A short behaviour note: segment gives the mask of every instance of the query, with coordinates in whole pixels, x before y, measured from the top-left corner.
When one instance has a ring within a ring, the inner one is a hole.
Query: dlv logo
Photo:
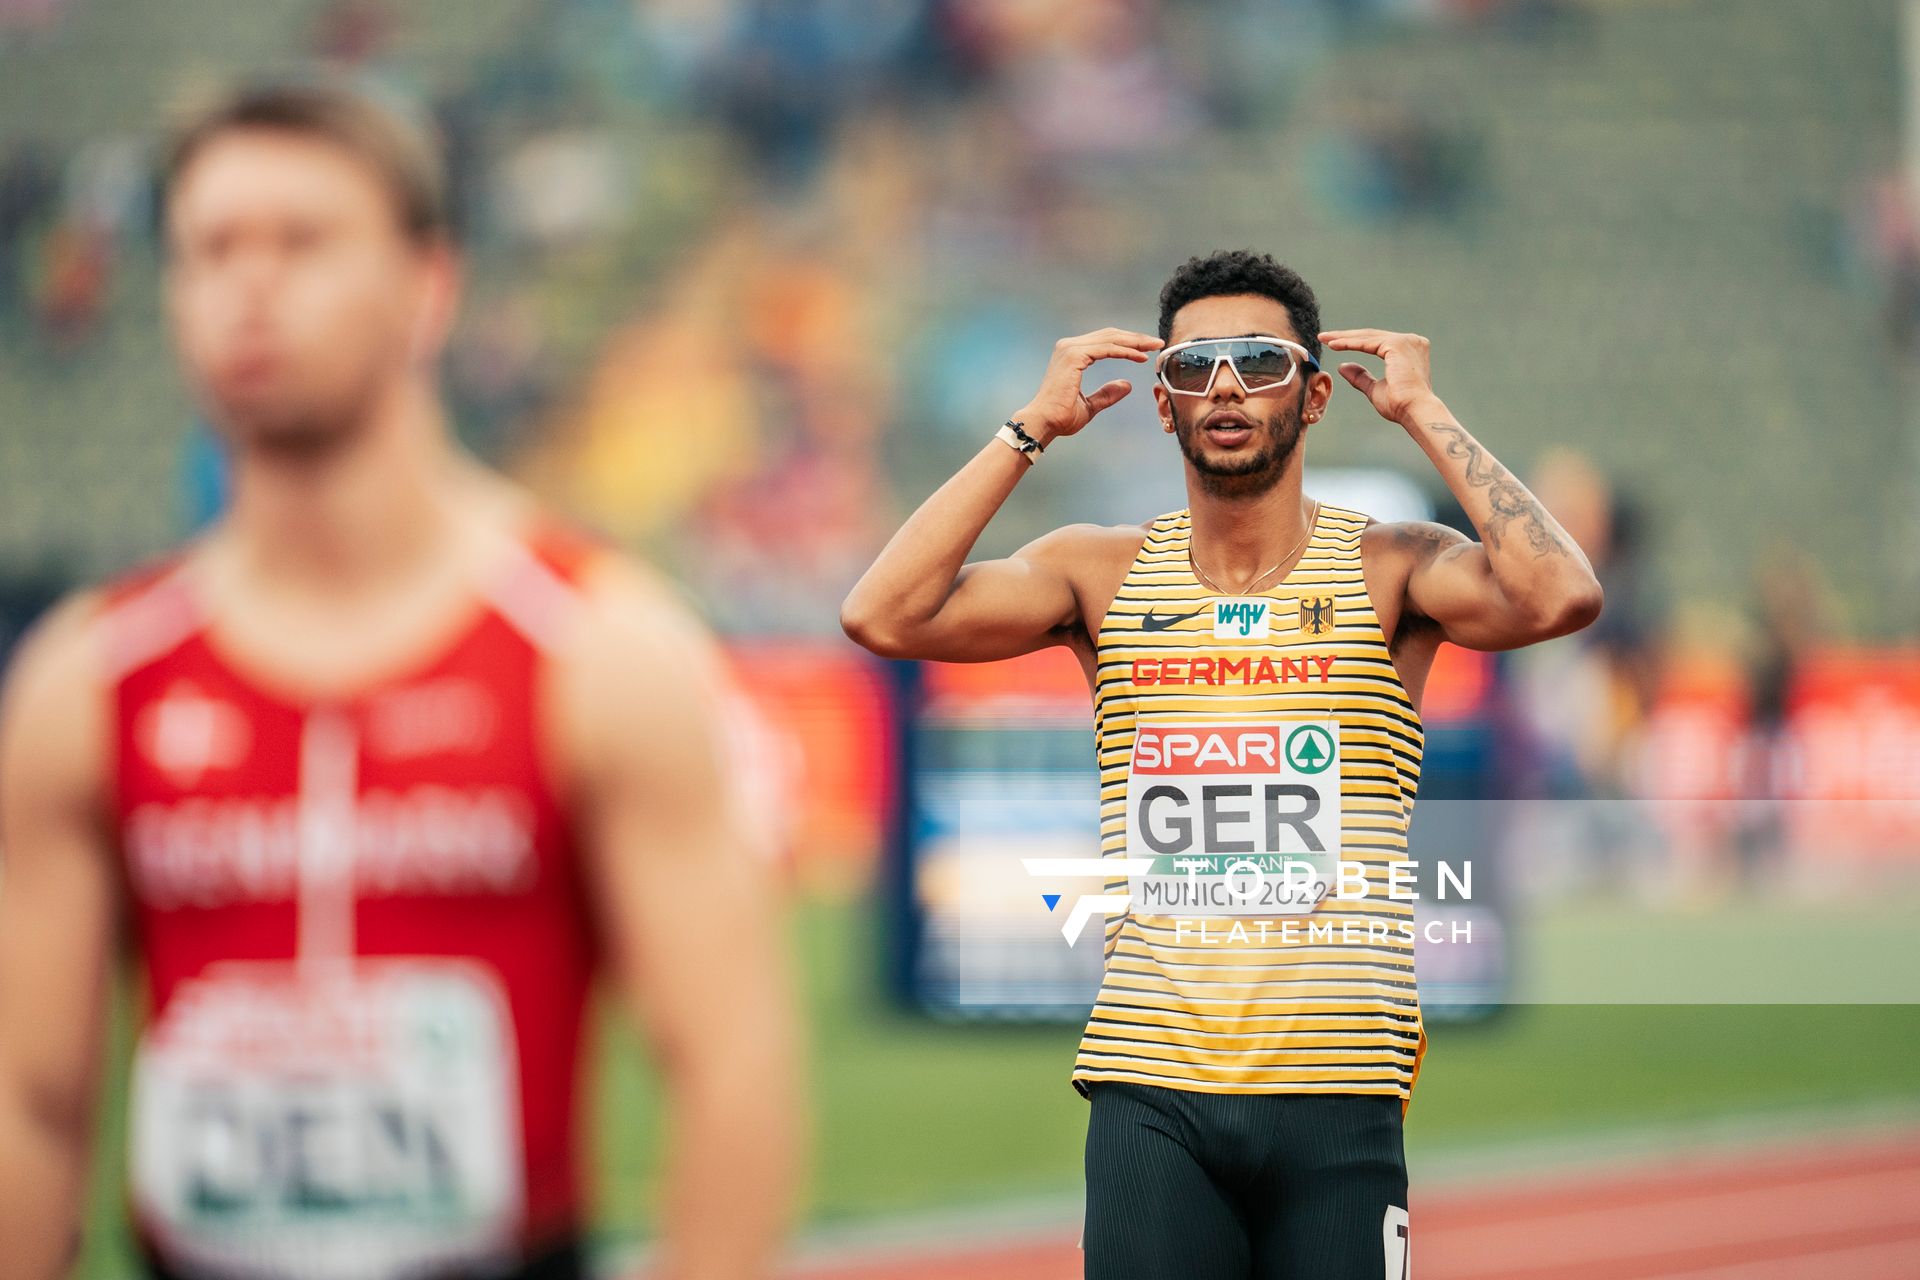
[[[1242,636],[1249,636],[1265,614],[1267,606],[1264,602],[1236,601],[1220,604],[1216,621],[1217,628],[1221,631]]]

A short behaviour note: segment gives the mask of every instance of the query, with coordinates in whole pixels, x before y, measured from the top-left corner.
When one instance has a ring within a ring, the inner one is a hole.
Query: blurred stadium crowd
[[[1186,254],[1241,242],[1276,251],[1317,284],[1329,322],[1417,328],[1433,336],[1448,398],[1528,475],[1603,569],[1609,609],[1591,632],[1487,672],[1526,795],[1771,795],[1806,783],[1805,734],[1872,742],[1888,780],[1920,772],[1919,590],[1920,455],[1908,389],[1920,303],[1920,233],[1899,172],[1894,4],[1863,3],[1844,25],[1784,0],[1675,6],[1525,0],[451,0],[147,6],[132,0],[3,0],[0,40],[0,615],[9,634],[62,587],[153,551],[219,509],[220,455],[172,375],[157,299],[150,160],[168,110],[236,74],[326,64],[372,78],[428,105],[448,145],[472,278],[448,379],[461,433],[476,452],[676,574],[723,630],[789,662],[769,699],[801,740],[802,766],[872,797],[859,733],[795,690],[860,686],[834,630],[836,604],[906,504],[946,473],[1029,388],[1055,335],[1104,323],[1145,325],[1157,283]],[[1121,521],[1179,505],[1177,468],[1135,404],[1091,447],[1034,478],[986,551],[1071,520]],[[1375,424],[1339,412],[1315,435],[1315,463],[1425,470]],[[873,844],[871,825],[816,821],[817,844]]]

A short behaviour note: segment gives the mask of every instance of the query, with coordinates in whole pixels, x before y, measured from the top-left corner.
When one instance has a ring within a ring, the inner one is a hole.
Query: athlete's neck
[[[1309,527],[1310,508],[1302,491],[1302,463],[1297,449],[1276,483],[1261,492],[1240,496],[1220,495],[1204,485],[1189,464],[1187,482],[1191,528],[1190,554],[1212,580],[1229,587],[1255,579],[1304,546]]]
[[[234,458],[233,503],[220,533],[234,564],[248,575],[277,585],[347,596],[376,591],[408,577],[449,543],[466,466],[451,440],[438,399],[426,383],[409,381],[376,406],[367,420],[329,449],[307,452],[239,449]]]

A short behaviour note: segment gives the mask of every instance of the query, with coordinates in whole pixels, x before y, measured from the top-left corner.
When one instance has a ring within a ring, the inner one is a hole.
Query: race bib
[[[1191,918],[1304,914],[1313,910],[1335,888],[1341,845],[1340,734],[1337,720],[1274,718],[1236,721],[1143,720],[1135,735],[1127,788],[1127,857],[1151,862],[1151,869],[1130,878],[1131,910],[1139,915]]]
[[[515,1044],[505,996],[490,973],[472,964],[426,959],[361,962],[335,976],[300,978],[291,965],[223,964],[178,990],[163,1020],[146,1032],[136,1056],[130,1149],[134,1201],[172,1260],[211,1272],[246,1270],[310,1280],[358,1280],[459,1267],[480,1268],[513,1255],[524,1200]]]

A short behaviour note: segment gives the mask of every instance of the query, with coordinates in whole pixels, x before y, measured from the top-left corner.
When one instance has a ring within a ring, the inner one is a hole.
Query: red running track
[[[1414,1274],[1420,1280],[1599,1280],[1909,1280],[1920,1275],[1920,1132],[1873,1139],[1852,1137],[1611,1166],[1602,1172],[1560,1172],[1417,1191],[1411,1209]],[[1069,1235],[1007,1243],[890,1250],[885,1257],[804,1266],[792,1274],[814,1280],[1064,1280],[1081,1275],[1078,1249]]]

